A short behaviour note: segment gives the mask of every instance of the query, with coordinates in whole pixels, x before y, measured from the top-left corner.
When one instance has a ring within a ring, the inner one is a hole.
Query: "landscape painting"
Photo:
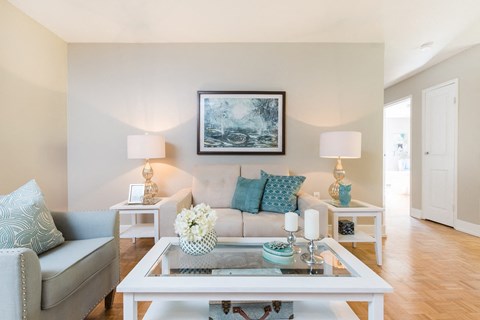
[[[273,92],[219,91],[198,91],[199,105],[197,154],[264,154],[281,155],[285,154],[285,92]]]

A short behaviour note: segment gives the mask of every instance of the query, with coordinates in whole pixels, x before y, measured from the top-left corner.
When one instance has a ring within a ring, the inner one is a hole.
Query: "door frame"
[[[422,159],[421,163],[422,171],[422,209],[421,218],[424,219],[424,215],[423,212],[426,201],[425,196],[425,176],[426,174],[424,169],[425,165],[426,149],[426,124],[425,126],[426,118],[426,95],[429,91],[453,84],[454,88],[455,99],[454,103],[453,130],[454,137],[453,156],[453,172],[454,176],[453,181],[453,226],[455,229],[457,223],[458,193],[458,106],[459,102],[458,91],[458,79],[456,78],[451,80],[432,86],[422,90]]]
[[[409,147],[410,157],[409,185],[410,193],[412,189],[412,173],[411,169],[412,159],[412,139],[413,141],[412,132],[412,111],[413,95],[409,95],[404,97],[403,97],[390,102],[384,105],[383,110],[383,205],[385,208],[385,197],[386,191],[385,193],[386,187],[385,183],[386,177],[385,171],[386,163],[386,150],[385,146],[386,138],[385,134],[386,122],[385,112],[387,108],[399,103],[400,102],[405,100],[409,100],[410,104],[409,133],[409,137],[410,143]],[[411,193],[409,196],[409,215],[412,216],[413,212],[412,208]],[[384,219],[385,222],[385,216]]]

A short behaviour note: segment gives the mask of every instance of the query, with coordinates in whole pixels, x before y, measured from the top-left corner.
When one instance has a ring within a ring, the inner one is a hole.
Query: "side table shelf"
[[[331,200],[321,200],[332,214],[332,229],[333,239],[339,242],[350,242],[354,244],[360,242],[375,243],[375,249],[377,265],[382,265],[382,218],[384,209],[380,207],[375,206],[368,203],[356,200],[350,201],[353,205],[349,207],[337,206],[332,204]],[[374,237],[373,237],[366,233],[357,229],[353,235],[343,235],[338,233],[338,224],[339,218],[351,218],[355,225],[357,225],[357,217],[374,217]]]
[[[120,233],[120,238],[131,238],[133,243],[138,238],[142,238],[153,237],[156,243],[159,239],[159,235],[160,225],[159,227],[160,206],[165,202],[167,198],[160,198],[158,203],[151,205],[144,205],[140,204],[130,205],[125,201],[123,201],[110,207],[111,210],[116,210],[121,215],[130,215],[131,219],[131,224],[129,228]],[[153,215],[153,223],[138,223],[137,221],[138,215],[145,215],[148,214]]]

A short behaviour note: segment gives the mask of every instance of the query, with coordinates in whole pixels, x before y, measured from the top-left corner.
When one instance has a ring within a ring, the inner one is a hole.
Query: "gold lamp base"
[[[338,201],[339,199],[339,186],[341,181],[345,176],[345,171],[342,165],[340,156],[339,158],[338,156],[336,165],[333,171],[333,175],[335,179],[335,183],[334,181],[330,186],[328,190],[330,196],[333,200]]]

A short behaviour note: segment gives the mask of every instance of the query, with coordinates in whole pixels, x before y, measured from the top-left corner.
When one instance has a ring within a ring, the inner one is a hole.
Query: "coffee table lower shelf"
[[[181,320],[203,320],[208,319],[209,309],[208,301],[153,301],[143,319],[146,320],[168,320],[172,319]],[[294,306],[295,320],[306,320],[317,319],[320,314],[322,320],[332,320],[336,319],[349,320],[357,320],[359,319],[351,309],[346,302],[334,301],[295,301]]]

